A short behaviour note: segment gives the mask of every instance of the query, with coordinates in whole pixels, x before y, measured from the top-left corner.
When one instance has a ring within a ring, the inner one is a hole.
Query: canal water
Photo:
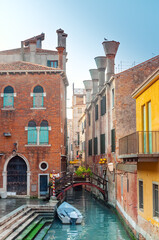
[[[101,203],[92,197],[92,195],[84,190],[78,191],[71,189],[67,192],[67,197],[66,201],[74,206],[79,209],[83,216],[83,220],[81,225],[63,225],[57,217],[55,220],[47,234],[44,240],[126,240],[130,239],[118,218],[111,209]]]

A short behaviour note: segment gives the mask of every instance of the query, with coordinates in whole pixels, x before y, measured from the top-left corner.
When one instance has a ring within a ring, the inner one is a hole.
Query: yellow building
[[[138,193],[138,223],[139,227],[143,230],[144,236],[146,233],[147,239],[151,238],[152,239],[159,239],[159,68],[137,89],[132,94],[133,98],[136,99],[136,127],[137,125],[136,139],[135,139],[138,151],[137,175]]]

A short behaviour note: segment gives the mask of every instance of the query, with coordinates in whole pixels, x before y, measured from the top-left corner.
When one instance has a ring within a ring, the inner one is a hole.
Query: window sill
[[[1,110],[6,111],[14,111],[16,109],[14,108],[10,108],[12,107],[8,108],[1,108]]]
[[[37,107],[35,108],[29,108],[32,110],[45,110],[47,108],[43,107],[38,107],[40,108]]]
[[[27,147],[51,147],[51,144],[47,144],[43,145],[45,144],[37,145],[32,144],[28,144],[24,146]]]

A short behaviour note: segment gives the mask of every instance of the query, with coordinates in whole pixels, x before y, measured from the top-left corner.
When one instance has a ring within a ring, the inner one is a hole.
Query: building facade
[[[138,205],[138,224],[140,229],[140,233],[147,239],[148,237],[154,239],[159,239],[159,232],[158,234],[159,225],[158,221],[159,217],[159,204],[158,206],[159,198],[158,190],[159,184],[159,141],[158,143],[159,135],[159,125],[158,127],[159,119],[159,105],[158,101],[159,93],[159,70],[157,69],[151,76],[147,78],[145,82],[141,85],[134,91],[133,96],[136,100],[136,111],[137,141],[135,141],[136,145],[138,148],[137,178]]]
[[[22,195],[43,197],[48,193],[49,175],[54,170],[62,175],[66,171],[67,161],[66,151],[67,131],[66,106],[68,80],[65,72],[66,68],[66,35],[62,29],[57,30],[58,42],[57,51],[47,50],[42,49],[42,42],[44,39],[44,34],[22,41],[21,48],[17,49],[2,51],[0,53],[0,75],[1,107],[0,120],[1,136],[0,155],[1,159],[0,172],[0,190],[10,195]]]
[[[73,88],[72,105],[72,132],[73,140],[72,144],[73,156],[73,160],[79,160],[80,152],[80,137],[79,120],[80,118],[84,112],[86,104],[85,103],[85,90],[81,88],[74,88],[74,85]],[[77,167],[80,165],[80,162],[78,161],[75,162],[78,163],[74,165]]]
[[[65,99],[65,88],[68,84],[66,76],[61,70],[57,70],[39,65],[22,62],[16,62],[11,64],[0,64],[0,86],[1,92],[0,131],[1,132],[0,139],[0,153],[1,157],[0,172],[0,188],[3,188],[8,194],[13,195],[44,196],[48,191],[49,173],[51,173],[53,169],[58,173],[62,171],[66,171],[66,159],[62,157],[66,155],[65,140],[65,119],[66,111],[64,97]]]
[[[57,39],[58,43],[57,50],[51,50],[43,49],[42,46],[42,42],[45,38],[45,34],[43,33],[39,35],[23,41],[21,41],[21,47],[16,49],[6,50],[0,51],[0,63],[11,63],[17,61],[24,61],[33,63],[37,63],[37,64],[46,66],[54,68],[58,68],[58,67],[66,71],[66,63],[67,59],[66,58],[67,54],[66,49],[66,42],[67,34],[64,33],[64,30],[60,29],[59,29],[55,32],[57,32]],[[61,54],[60,59],[59,56],[59,50]]]

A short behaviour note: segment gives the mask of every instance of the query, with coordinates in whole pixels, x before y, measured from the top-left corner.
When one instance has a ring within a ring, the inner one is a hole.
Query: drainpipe
[[[96,63],[96,65],[98,69],[99,85],[99,93],[100,91],[103,87],[105,83],[105,71],[107,62],[106,61],[106,57],[104,56],[99,56],[94,58]]]
[[[120,43],[115,41],[105,41],[101,44],[103,44],[104,49],[107,60],[107,65],[106,78],[106,82],[108,82],[113,74],[114,74],[114,64],[115,66],[114,62],[117,51]]]
[[[91,69],[89,70],[92,80],[92,100],[93,100],[98,92],[98,80],[99,82],[98,77],[98,70],[96,69]]]

